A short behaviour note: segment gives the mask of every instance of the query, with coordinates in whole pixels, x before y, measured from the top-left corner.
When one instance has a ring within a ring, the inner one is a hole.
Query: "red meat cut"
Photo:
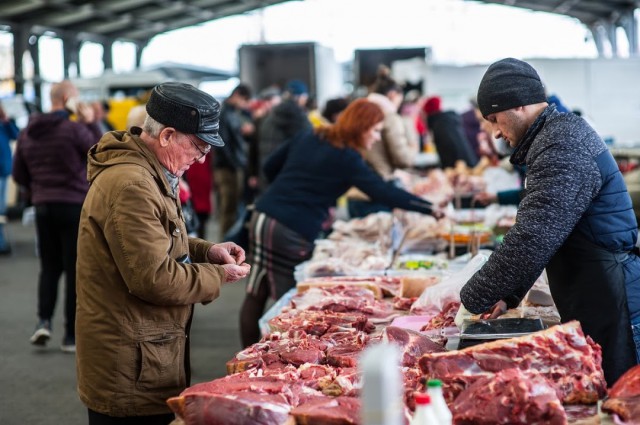
[[[567,418],[561,403],[553,389],[542,375],[533,370],[526,372],[516,369],[508,369],[498,372],[493,377],[481,377],[460,393],[451,407],[454,425],[498,425],[502,424],[519,425],[567,425]]]
[[[382,342],[390,342],[398,345],[401,350],[402,356],[402,366],[414,367],[417,366],[418,359],[424,354],[429,353],[446,351],[443,347],[437,344],[427,337],[418,332],[403,328],[392,326],[387,326],[382,333]]]
[[[297,425],[355,425],[360,423],[359,415],[360,413],[360,402],[358,398],[340,396],[338,397],[315,397],[306,402],[301,404],[293,409],[290,413],[295,417]]]
[[[613,386],[609,392],[609,396],[602,406],[602,411],[612,414],[616,414],[622,421],[626,422],[633,421],[632,423],[640,422],[640,365],[636,365],[623,374]]]
[[[437,378],[443,380],[445,396],[450,403],[460,392],[481,377],[491,377],[501,370],[516,368],[523,370],[535,369],[543,375],[555,389],[563,404],[586,404],[595,403],[606,395],[606,384],[601,364],[602,356],[600,346],[589,337],[585,336],[578,321],[573,321],[522,337],[489,342],[456,351],[424,354],[419,361],[420,368],[428,378]]]

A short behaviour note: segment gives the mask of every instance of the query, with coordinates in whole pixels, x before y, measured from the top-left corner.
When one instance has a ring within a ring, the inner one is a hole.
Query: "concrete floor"
[[[59,348],[62,339],[63,319],[63,282],[61,281],[60,292],[53,322],[54,332],[47,348],[38,349],[30,344],[29,339],[35,327],[37,302],[36,294],[39,265],[35,250],[35,229],[33,225],[24,226],[19,222],[11,222],[7,225],[13,251],[9,257],[0,256],[0,359],[0,425],[79,425],[88,423],[86,409],[77,396],[76,388],[75,355],[63,353]],[[207,306],[197,305],[191,333],[192,383],[208,381],[226,374],[225,362],[241,349],[238,331],[238,313],[244,292],[244,282],[239,282],[223,287],[220,298]],[[209,235],[217,234],[214,223],[209,225]]]

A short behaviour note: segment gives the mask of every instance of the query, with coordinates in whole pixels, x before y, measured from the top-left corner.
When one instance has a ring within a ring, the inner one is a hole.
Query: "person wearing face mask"
[[[399,114],[399,109],[404,99],[403,87],[390,76],[390,69],[385,66],[380,66],[376,80],[373,85],[367,99],[380,107],[384,114],[382,131],[380,140],[374,143],[371,148],[364,153],[365,160],[376,173],[386,180],[393,180],[394,170],[410,168],[419,149],[419,141],[415,132],[410,130],[408,122]],[[346,195],[348,200],[348,210],[351,218],[361,217],[380,211],[389,211],[388,206],[373,202],[364,194],[354,188],[348,191]]]
[[[77,372],[79,397],[88,409],[89,425],[167,425],[175,419],[165,400],[179,394],[190,384],[189,332],[195,303],[209,304],[219,296],[223,284],[241,280],[249,271],[244,250],[231,242],[217,244],[187,235],[184,210],[180,206],[179,180],[194,163],[203,163],[210,150],[225,144],[219,134],[220,103],[213,97],[189,84],[169,82],[154,87],[146,106],[147,115],[142,126],[107,133],[89,150],[87,175],[91,185],[82,209],[78,238],[77,287]]]
[[[612,385],[626,371],[637,363],[640,350],[640,259],[637,254],[637,224],[629,194],[617,164],[602,140],[586,121],[572,113],[563,113],[547,102],[544,87],[536,70],[525,62],[510,57],[492,64],[483,76],[478,91],[478,103],[483,116],[491,123],[494,136],[504,138],[514,149],[509,161],[527,167],[524,196],[519,205],[516,222],[482,268],[462,288],[460,295],[463,306],[471,312],[494,318],[517,306],[545,268],[552,296],[562,321],[578,320],[584,332],[602,347],[602,364],[607,384]]]
[[[103,134],[95,121],[93,109],[88,105],[78,102],[79,90],[70,82],[66,80],[51,86],[51,112],[33,115],[28,125],[20,134],[17,141],[12,173],[14,180],[28,191],[36,212],[36,229],[40,267],[37,308],[38,320],[35,331],[30,339],[31,343],[41,347],[46,345],[52,334],[52,320],[57,300],[59,280],[64,272],[65,278],[64,331],[61,349],[72,354],[75,350],[76,276],[76,246],[81,207],[89,187],[86,176],[87,153]],[[77,117],[75,121],[70,120],[71,113]]]
[[[271,182],[264,194],[258,198],[249,225],[249,258],[252,268],[248,281],[247,292],[241,311],[240,323],[242,343],[245,347],[260,340],[258,322],[269,298],[278,299],[295,285],[294,270],[296,265],[308,259],[331,207],[335,206],[338,198],[351,186],[355,186],[375,202],[383,204],[389,208],[398,208],[441,217],[442,213],[426,200],[413,195],[386,181],[365,163],[363,156],[380,138],[383,126],[384,114],[380,107],[364,98],[352,102],[338,117],[336,123],[300,133],[287,141],[269,156],[264,166],[264,172]]]

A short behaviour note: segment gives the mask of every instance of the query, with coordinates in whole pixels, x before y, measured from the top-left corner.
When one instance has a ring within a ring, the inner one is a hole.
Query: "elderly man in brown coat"
[[[128,132],[108,132],[89,153],[88,176],[91,185],[82,212],[79,232],[77,272],[77,371],[79,398],[89,408],[89,424],[167,424],[174,419],[165,401],[185,389],[190,382],[188,338],[194,303],[210,303],[218,297],[222,284],[242,279],[249,271],[244,250],[233,243],[214,244],[205,240],[188,237],[178,195],[178,179],[195,161],[202,161],[211,148],[224,144],[218,134],[219,103],[212,97],[190,85],[179,83],[164,83],[154,88],[147,106],[148,116],[142,128],[134,127]]]

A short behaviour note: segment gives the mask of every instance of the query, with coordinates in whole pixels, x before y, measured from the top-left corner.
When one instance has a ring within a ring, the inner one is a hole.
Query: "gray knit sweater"
[[[481,270],[470,279],[461,291],[461,301],[471,313],[485,312],[500,300],[506,301],[509,308],[515,307],[537,279],[551,258],[565,241],[600,190],[602,178],[594,158],[607,148],[594,130],[582,119],[572,114],[560,114],[552,104],[545,109],[529,129],[511,157],[511,163],[527,165],[526,194],[520,204],[515,224]]]

